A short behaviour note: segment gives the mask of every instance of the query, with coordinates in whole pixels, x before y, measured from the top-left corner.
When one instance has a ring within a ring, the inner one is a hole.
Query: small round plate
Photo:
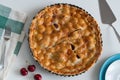
[[[105,80],[120,80],[120,70],[119,72],[120,68],[120,60],[117,60],[115,61],[111,64],[110,65],[107,70],[105,76]]]
[[[100,70],[99,76],[99,80],[105,80],[105,74],[107,69],[110,64],[117,60],[120,60],[120,53],[118,54],[116,54],[110,57],[105,61]]]

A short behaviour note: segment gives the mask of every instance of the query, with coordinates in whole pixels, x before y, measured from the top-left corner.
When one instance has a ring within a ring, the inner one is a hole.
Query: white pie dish
[[[111,63],[106,72],[105,76],[105,80],[120,80],[120,60],[118,60],[114,61],[113,63]]]

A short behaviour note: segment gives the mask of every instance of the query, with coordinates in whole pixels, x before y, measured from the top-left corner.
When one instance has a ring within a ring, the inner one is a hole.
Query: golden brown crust
[[[75,75],[83,72],[88,70],[97,60],[100,54],[101,54],[102,46],[100,32],[98,25],[93,17],[90,16],[87,12],[80,8],[66,4],[58,4],[60,5],[55,5],[47,7],[36,15],[36,17],[34,18],[30,27],[29,40],[30,47],[33,53],[34,58],[41,64],[41,66],[50,71],[57,74],[64,75]]]

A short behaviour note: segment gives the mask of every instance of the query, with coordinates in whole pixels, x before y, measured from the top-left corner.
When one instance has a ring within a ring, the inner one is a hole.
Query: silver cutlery
[[[6,48],[7,42],[9,39],[10,41],[11,33],[11,28],[10,27],[6,27],[5,30],[3,38],[3,42],[2,49],[3,47],[2,52],[0,63],[0,72],[4,67],[5,55]]]
[[[117,37],[117,38],[119,41],[120,43],[120,35],[119,34],[112,24],[116,21],[116,18],[113,13],[111,9],[106,1],[107,0],[99,0],[99,4],[100,12],[102,23],[110,25],[113,29]]]

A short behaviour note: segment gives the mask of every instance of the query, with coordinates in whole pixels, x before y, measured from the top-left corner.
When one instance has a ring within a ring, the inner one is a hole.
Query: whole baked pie
[[[97,60],[100,55],[102,50],[101,35],[99,27],[97,23],[93,17],[84,10],[78,7],[68,4],[54,4],[56,5],[49,6],[40,11],[35,17],[32,21],[29,32],[29,42],[30,46],[34,59],[38,61],[41,66],[45,69],[52,72],[53,73],[66,76],[67,75],[71,76],[72,75],[76,75],[84,72],[88,70]]]

